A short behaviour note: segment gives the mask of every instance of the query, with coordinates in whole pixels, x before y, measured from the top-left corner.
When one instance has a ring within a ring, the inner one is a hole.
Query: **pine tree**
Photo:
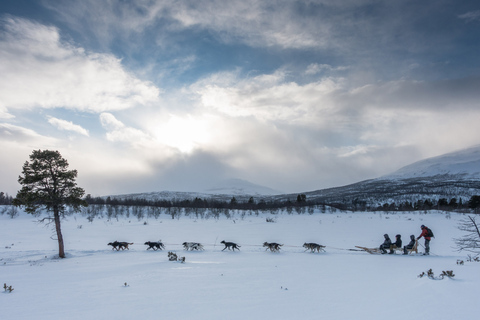
[[[65,258],[64,245],[60,222],[60,218],[64,216],[65,212],[67,206],[78,212],[82,206],[87,206],[87,202],[82,199],[85,190],[76,186],[75,178],[77,177],[77,170],[68,170],[68,162],[61,155],[58,151],[42,150],[34,150],[30,156],[30,161],[24,162],[22,174],[17,181],[23,186],[13,201],[13,205],[25,207],[26,212],[32,214],[36,214],[39,210],[44,209],[50,213],[54,215],[45,219],[55,221],[55,226],[59,248],[59,258]]]

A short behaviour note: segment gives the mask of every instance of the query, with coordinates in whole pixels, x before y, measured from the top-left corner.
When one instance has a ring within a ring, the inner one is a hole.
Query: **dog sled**
[[[370,248],[358,246],[354,246],[359,249],[361,249],[357,251],[364,251],[369,253],[370,254],[380,254],[382,253],[380,249],[378,248]],[[407,247],[407,254],[413,254],[413,253],[417,254],[418,252],[418,240],[416,240],[414,245],[413,247],[409,249]],[[389,249],[395,251],[393,252],[400,251],[403,253],[403,251],[404,249],[400,247],[395,247],[397,246],[393,245]]]

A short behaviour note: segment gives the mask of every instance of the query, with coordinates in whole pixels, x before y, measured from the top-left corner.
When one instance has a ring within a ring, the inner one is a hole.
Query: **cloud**
[[[214,1],[198,1],[186,2],[170,10],[171,17],[180,23],[183,28],[201,28],[215,32],[218,38],[226,42],[240,41],[255,47],[263,47],[278,46],[284,48],[304,48],[323,47],[329,39],[329,28],[308,16],[299,17],[295,9],[295,4],[286,1],[265,2],[256,0],[238,1]]]
[[[480,78],[469,78],[430,82],[423,82],[403,80],[371,83],[358,86],[341,78],[325,77],[313,82],[302,84],[287,80],[285,71],[278,71],[271,74],[242,79],[236,72],[215,74],[200,81],[189,87],[192,93],[198,96],[199,107],[223,120],[210,127],[223,133],[212,137],[218,149],[208,145],[203,147],[208,150],[223,150],[228,156],[228,162],[237,169],[245,168],[262,171],[264,176],[275,167],[279,170],[287,166],[313,168],[317,159],[323,159],[319,165],[327,168],[337,161],[346,165],[350,161],[364,167],[362,172],[387,172],[406,164],[412,154],[428,157],[450,151],[453,144],[455,149],[475,144],[480,131],[474,122],[480,115],[478,108]],[[380,154],[386,150],[397,158],[379,164]],[[412,149],[410,156],[400,155],[394,150]],[[465,119],[465,113],[471,115]]]
[[[178,1],[173,5],[167,1],[90,1],[46,1],[48,7],[56,12],[68,25],[86,38],[95,36],[100,47],[108,43],[107,47],[120,41],[139,43],[155,33],[158,46],[178,46],[175,38],[196,37],[203,32],[220,43],[233,44],[241,43],[256,48],[292,49],[325,50],[334,55],[343,54],[354,57],[356,61],[370,58],[375,61],[380,57],[385,61],[390,61],[388,52],[394,54],[399,50],[405,59],[405,52],[411,53],[425,51],[433,53],[432,45],[444,44],[446,38],[451,39],[457,35],[446,20],[452,18],[442,5],[436,7],[427,2],[412,6],[396,2],[379,2],[375,0],[339,1],[322,0],[304,1],[276,0],[272,1],[250,0],[227,1],[219,0],[190,0]],[[426,19],[431,28],[420,28]],[[466,16],[476,16],[474,11]]]
[[[287,80],[286,73],[280,70],[271,74],[242,78],[235,72],[214,74],[188,87],[192,93],[197,95],[201,106],[209,110],[233,117],[252,117],[264,121],[271,121],[295,124],[322,126],[334,121],[336,126],[340,126],[347,121],[358,121],[359,117],[365,121],[377,121],[375,114],[396,118],[399,112],[406,116],[422,113],[437,114],[443,112],[448,112],[453,109],[467,111],[478,109],[480,78],[476,77],[429,82],[402,80],[358,84],[341,77],[323,77],[314,82],[301,83]]]
[[[329,100],[329,95],[342,88],[342,79],[324,78],[318,81],[301,85],[295,82],[286,82],[283,70],[269,75],[262,75],[251,78],[234,80],[235,75],[226,73],[207,78],[191,86],[191,90],[197,94],[202,105],[211,110],[233,117],[254,117],[263,121],[283,121],[289,123],[310,124],[314,114],[321,110],[330,115],[332,111],[325,99]]]
[[[43,2],[46,7],[55,12],[58,17],[63,19],[70,27],[80,34],[84,34],[86,38],[96,37],[100,44],[111,44],[113,38],[117,36],[122,36],[135,42],[135,37],[130,37],[142,32],[147,28],[153,25],[156,20],[160,19],[167,14],[168,8],[172,5],[167,1],[154,1],[142,0],[126,2],[117,0],[109,1],[101,1],[91,0],[77,1],[47,0]]]
[[[288,1],[277,1],[273,3],[255,0],[230,1],[212,0],[196,0],[194,1],[180,1],[172,5],[168,2],[160,1],[136,1],[128,4],[118,1],[100,2],[96,1],[66,2],[47,2],[48,7],[64,17],[64,20],[80,33],[85,33],[85,18],[94,28],[89,32],[93,32],[100,42],[112,42],[115,37],[136,39],[131,34],[139,34],[158,25],[163,25],[158,31],[160,38],[162,33],[173,33],[185,30],[207,30],[224,42],[240,41],[256,47],[275,46],[286,48],[318,47],[327,41],[323,38],[328,38],[328,28],[318,24],[318,20],[308,16],[299,17],[295,10],[295,5]]]
[[[315,75],[323,72],[330,71],[343,71],[348,69],[348,67],[341,66],[337,67],[334,67],[330,65],[326,64],[323,64],[313,63],[309,65],[308,64],[305,74],[310,75]]]
[[[4,141],[9,143],[16,144],[20,143],[20,144],[29,146],[34,145],[53,145],[57,144],[58,140],[48,137],[43,136],[31,129],[6,123],[0,123],[0,141]]]
[[[0,20],[3,30],[0,35],[0,58],[1,64],[0,69],[2,76],[0,80],[0,110],[65,107],[63,108],[92,112],[99,112],[125,109],[140,105],[147,105],[158,101],[159,89],[149,82],[140,80],[123,68],[120,60],[109,54],[103,54],[88,52],[82,48],[62,40],[56,27],[44,25],[25,19],[8,16]]]
[[[121,121],[117,120],[113,114],[109,113],[100,113],[100,120],[103,127],[107,130],[106,137],[108,141],[115,142],[123,142],[135,147],[147,147],[151,148],[154,143],[154,139],[149,135],[141,130],[130,127],[125,126]]]
[[[0,107],[0,119],[10,119],[15,117],[12,114],[8,113],[7,108],[3,107]]]
[[[103,113],[101,114],[100,115],[100,119],[102,126],[106,129],[110,131],[114,131],[123,129],[125,126],[122,122],[116,119],[115,116],[109,113]]]
[[[49,117],[48,122],[58,129],[60,130],[67,131],[71,131],[88,137],[89,135],[89,131],[80,126],[75,124],[73,124],[73,122],[60,119],[52,117]]]
[[[471,11],[464,14],[459,15],[458,18],[465,20],[467,21],[465,22],[472,22],[476,20],[480,20],[480,10],[476,10],[478,11]]]

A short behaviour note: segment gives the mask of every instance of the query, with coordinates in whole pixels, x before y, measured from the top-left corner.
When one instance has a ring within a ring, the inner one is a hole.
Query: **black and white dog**
[[[193,242],[185,242],[181,245],[183,245],[184,249],[188,251],[189,250],[193,251],[194,250],[204,250],[203,246],[199,243]]]

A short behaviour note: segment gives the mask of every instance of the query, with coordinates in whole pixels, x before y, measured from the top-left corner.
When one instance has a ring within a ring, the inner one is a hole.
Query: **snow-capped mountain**
[[[449,199],[455,198],[466,202],[472,195],[480,195],[480,145],[473,147],[416,162],[400,169],[391,174],[376,178],[341,187],[319,190],[306,193],[308,199],[318,202],[342,204],[347,207],[360,202],[369,205],[379,205],[385,203],[392,203],[415,202],[419,200],[444,198]]]
[[[391,174],[382,177],[375,180],[407,179],[423,177],[444,176],[442,175],[457,176],[472,179],[480,179],[480,145],[478,145],[470,148],[419,161],[404,167]]]

